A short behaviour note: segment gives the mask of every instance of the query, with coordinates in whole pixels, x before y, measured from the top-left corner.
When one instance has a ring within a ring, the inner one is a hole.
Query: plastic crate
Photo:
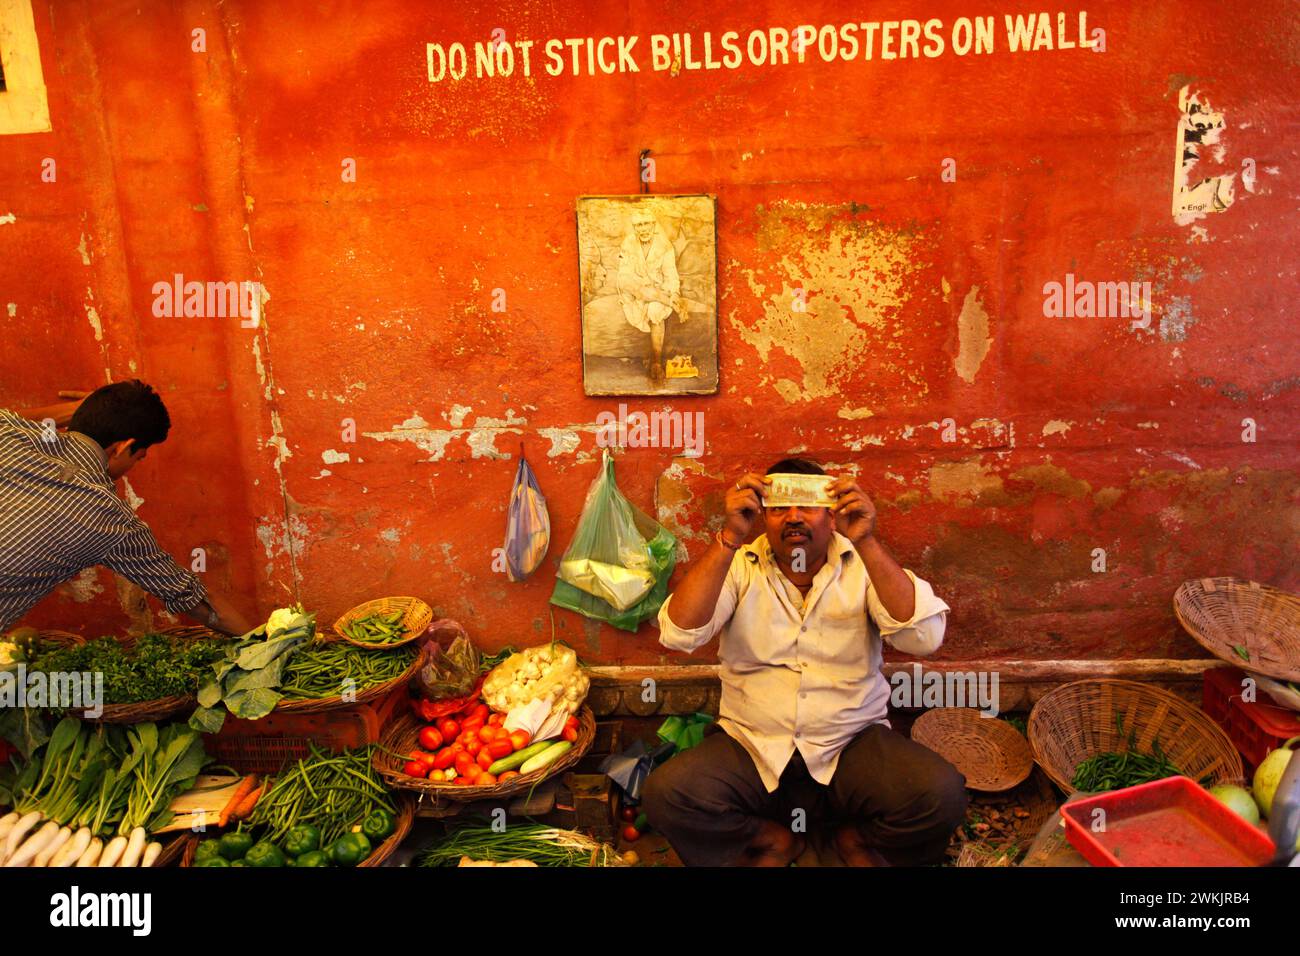
[[[1300,715],[1288,709],[1276,706],[1262,689],[1256,688],[1256,700],[1252,702],[1242,700],[1242,681],[1247,675],[1239,668],[1223,667],[1204,671],[1202,708],[1223,728],[1250,768],[1258,766],[1268,752],[1279,747],[1290,738],[1300,735]]]
[[[220,764],[226,764],[243,773],[273,773],[278,771],[285,760],[308,756],[312,742],[319,748],[337,751],[377,743],[408,697],[405,689],[398,689],[380,702],[308,714],[274,713],[255,721],[227,718],[221,731],[204,739],[207,752]]]
[[[1094,866],[1203,867],[1264,865],[1273,859],[1275,846],[1266,834],[1246,821],[1188,777],[1176,776],[1070,802],[1061,808],[1068,841]]]

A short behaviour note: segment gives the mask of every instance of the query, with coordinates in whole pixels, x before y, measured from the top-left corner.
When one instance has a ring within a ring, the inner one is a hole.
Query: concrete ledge
[[[1002,711],[1026,710],[1053,688],[1075,680],[1109,678],[1155,683],[1199,705],[1203,671],[1227,665],[1216,659],[1173,660],[1163,659],[1136,659],[1132,660],[1030,660],[906,661],[886,662],[882,667],[887,679],[899,670],[908,673],[919,662],[923,672],[997,672]],[[598,717],[623,716],[643,717],[701,712],[717,713],[720,696],[718,665],[668,665],[644,667],[599,666],[588,669],[592,680],[588,702]],[[646,680],[654,681],[654,695],[649,694]]]

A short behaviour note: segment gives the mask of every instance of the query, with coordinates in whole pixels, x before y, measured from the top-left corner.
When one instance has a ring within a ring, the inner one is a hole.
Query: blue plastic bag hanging
[[[504,547],[508,580],[515,582],[524,580],[541,565],[549,546],[550,525],[546,502],[532,470],[526,461],[521,444],[521,453],[509,504],[507,529]]]

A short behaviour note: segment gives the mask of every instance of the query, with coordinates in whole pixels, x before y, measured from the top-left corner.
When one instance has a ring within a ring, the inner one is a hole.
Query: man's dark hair
[[[766,474],[775,474],[779,473],[788,474],[825,475],[826,473],[821,466],[807,459],[799,458],[786,458],[777,462],[767,469]]]
[[[73,414],[69,422],[69,429],[87,435],[105,448],[121,440],[132,440],[131,453],[139,452],[166,439],[170,426],[170,418],[161,397],[147,384],[135,379],[101,387],[87,396]]]

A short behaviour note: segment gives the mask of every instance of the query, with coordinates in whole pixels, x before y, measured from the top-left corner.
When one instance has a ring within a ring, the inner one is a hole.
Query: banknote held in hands
[[[829,491],[829,486],[834,478],[824,475],[790,474],[776,473],[768,476],[771,481],[763,501],[763,507],[834,507],[835,501]]]

